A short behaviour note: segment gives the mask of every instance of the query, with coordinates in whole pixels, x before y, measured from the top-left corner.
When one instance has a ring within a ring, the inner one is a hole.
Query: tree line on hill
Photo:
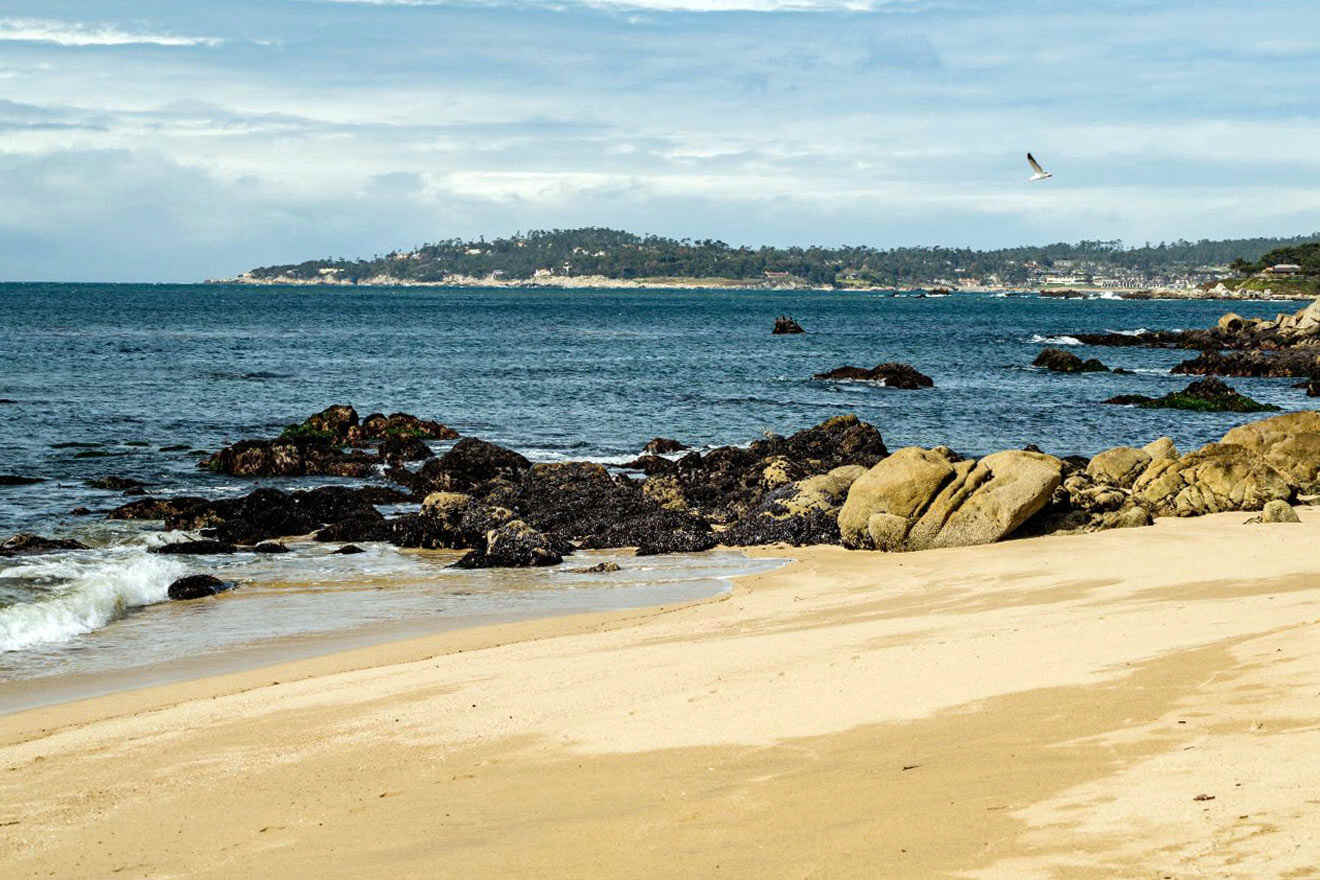
[[[940,279],[996,277],[1003,284],[1026,283],[1033,274],[1063,261],[1083,262],[1091,266],[1153,273],[1186,270],[1204,266],[1248,266],[1274,253],[1300,254],[1287,261],[1320,260],[1320,234],[1284,238],[1184,241],[1128,247],[1119,240],[1066,243],[985,250],[931,246],[882,249],[864,246],[736,247],[714,239],[690,240],[632,233],[605,228],[587,228],[531,231],[489,241],[451,239],[424,245],[410,252],[391,252],[368,260],[333,258],[257,268],[246,274],[260,281],[283,277],[303,280],[332,279],[357,283],[380,277],[415,282],[440,282],[451,276],[524,280],[547,274],[562,277],[598,275],[617,279],[718,278],[749,281],[787,277],[816,286],[918,286]]]

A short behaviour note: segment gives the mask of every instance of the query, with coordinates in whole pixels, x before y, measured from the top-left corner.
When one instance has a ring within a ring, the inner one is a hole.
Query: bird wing
[[[1039,174],[1044,173],[1044,170],[1029,152],[1027,155],[1027,160],[1033,171]]]

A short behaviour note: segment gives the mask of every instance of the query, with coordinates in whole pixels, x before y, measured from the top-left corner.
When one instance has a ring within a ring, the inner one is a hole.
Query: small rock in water
[[[805,332],[803,328],[793,319],[787,316],[778,316],[775,321],[774,327],[771,335],[800,334]]]
[[[85,507],[76,507],[70,511],[70,515],[75,516],[85,516],[89,515],[93,512]]]
[[[229,588],[226,583],[211,575],[191,575],[176,580],[168,588],[168,597],[173,600],[190,600],[212,596]]]
[[[151,548],[148,552],[156,554],[169,555],[206,555],[229,554],[238,552],[239,548],[233,544],[215,540],[203,539],[171,543]]]
[[[0,544],[0,557],[9,557],[21,555],[30,555],[62,550],[85,550],[90,548],[76,540],[62,539],[51,539],[29,533],[18,533]]]
[[[821,380],[846,380],[878,382],[887,388],[907,390],[917,390],[934,386],[933,379],[907,364],[888,362],[869,369],[848,365],[837,368],[828,372],[815,374],[812,379]]]
[[[177,452],[188,451],[191,447],[187,444],[175,444],[173,445],[160,447],[160,452]]]
[[[27,477],[10,474],[0,474],[0,486],[16,486],[31,485],[45,482],[44,478]]]
[[[253,549],[253,552],[271,554],[281,554],[290,552],[289,548],[282,544],[277,542],[264,542],[256,545]]]
[[[677,452],[684,450],[688,448],[685,444],[673,439],[660,437],[656,437],[647,443],[643,449],[643,453],[649,455],[659,455]]]
[[[1042,367],[1053,372],[1073,373],[1094,372],[1107,372],[1108,368],[1097,359],[1083,360],[1076,355],[1056,348],[1045,348],[1033,362],[1032,366]]]
[[[617,563],[611,562],[602,562],[586,568],[572,569],[572,573],[582,574],[601,573],[616,572],[622,569]]]
[[[1230,386],[1216,378],[1212,377],[1190,383],[1184,390],[1169,393],[1157,399],[1142,395],[1118,395],[1103,402],[1107,404],[1132,405],[1148,409],[1158,408],[1208,412],[1253,412],[1278,411],[1280,407],[1270,404],[1263,404],[1238,393]]]
[[[135,479],[116,476],[114,475],[86,481],[85,485],[91,488],[116,491],[138,489],[146,485],[141,481]]]
[[[351,555],[365,553],[366,551],[362,548],[351,544],[349,545],[345,545],[334,551],[335,554],[344,555]]]

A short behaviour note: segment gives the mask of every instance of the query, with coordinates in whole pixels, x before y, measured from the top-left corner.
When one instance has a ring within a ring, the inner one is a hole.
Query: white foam
[[[1123,300],[1122,296],[1112,291],[1105,291],[1087,298],[1091,299],[1108,300]]]
[[[1107,331],[1117,335],[1137,337],[1144,335],[1150,332],[1147,328],[1140,328],[1133,330],[1113,330]]]
[[[1038,334],[1034,334],[1029,341],[1036,344],[1079,346],[1084,343],[1074,337],[1065,335],[1053,336],[1042,336]]]
[[[23,559],[5,570],[6,577],[31,581],[35,589],[48,592],[50,597],[0,608],[0,651],[20,650],[40,645],[65,642],[103,627],[124,614],[128,609],[166,601],[169,583],[186,573],[186,565],[179,560],[148,554],[141,549],[117,548],[111,551],[74,553]]]

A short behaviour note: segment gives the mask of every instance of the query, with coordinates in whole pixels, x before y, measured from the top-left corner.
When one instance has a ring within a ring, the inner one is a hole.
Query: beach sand
[[[1301,509],[1302,525],[1244,525],[1245,513],[1160,522],[1148,528],[908,554],[853,553],[836,548],[772,550],[797,562],[739,582],[730,597],[692,605],[469,630],[0,717],[0,877],[276,877],[281,878],[675,877],[1320,878],[1320,555],[1320,510]]]

